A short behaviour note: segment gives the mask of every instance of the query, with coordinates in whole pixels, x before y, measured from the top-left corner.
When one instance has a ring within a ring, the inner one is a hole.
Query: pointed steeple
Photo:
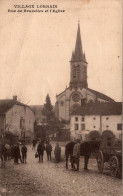
[[[76,40],[75,49],[72,53],[72,55],[70,63],[71,68],[70,77],[70,87],[71,91],[74,87],[75,91],[77,88],[83,89],[81,88],[87,88],[88,84],[87,83],[87,64],[88,64],[86,60],[85,52],[83,51],[81,37],[80,29],[80,25],[78,22],[78,27]]]
[[[81,36],[80,29],[80,25],[78,21],[78,27],[76,41],[75,50],[76,51],[72,53],[72,56],[71,61],[79,61],[84,60],[84,56],[82,46]]]
[[[78,22],[78,28],[76,41],[75,50],[75,55],[77,59],[78,60],[82,60],[83,55],[82,46],[81,37],[80,30],[80,26]]]

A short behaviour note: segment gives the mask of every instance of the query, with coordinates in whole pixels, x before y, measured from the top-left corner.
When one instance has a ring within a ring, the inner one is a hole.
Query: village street
[[[89,166],[90,171],[86,173],[83,169],[83,158],[81,158],[80,170],[79,172],[71,171],[69,166],[69,170],[65,170],[65,164],[64,160],[57,164],[54,161],[48,162],[46,158],[46,154],[45,154],[43,163],[38,163],[38,159],[34,157],[35,153],[32,149],[30,145],[26,147],[28,147],[28,153],[27,164],[22,164],[14,165],[13,160],[7,161],[5,169],[0,168],[0,195],[17,196],[27,196],[32,195],[36,196],[40,195],[51,196],[49,195],[56,196],[64,195],[66,196],[71,195],[76,196],[74,195],[91,196],[119,196],[123,195],[121,194],[122,183],[121,179],[115,179],[110,176],[108,171],[105,172],[105,174],[99,174],[97,168],[95,159],[91,159]],[[65,150],[62,146],[62,152]]]

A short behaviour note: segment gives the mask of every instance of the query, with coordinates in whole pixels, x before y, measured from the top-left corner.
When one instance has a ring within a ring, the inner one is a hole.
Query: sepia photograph
[[[123,194],[122,185],[122,0],[32,0],[0,0],[0,196],[120,196]]]

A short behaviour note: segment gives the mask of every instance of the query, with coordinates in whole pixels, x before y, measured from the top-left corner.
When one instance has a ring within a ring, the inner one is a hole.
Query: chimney
[[[16,102],[17,102],[17,96],[13,96],[13,101]]]

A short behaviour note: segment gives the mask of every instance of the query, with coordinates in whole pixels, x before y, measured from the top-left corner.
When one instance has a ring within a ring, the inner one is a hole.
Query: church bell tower
[[[77,90],[78,88],[83,89],[81,88],[86,88],[88,87],[87,80],[87,64],[86,60],[85,53],[83,53],[81,38],[80,30],[80,26],[78,23],[78,28],[77,33],[75,49],[73,53],[72,54],[71,60],[70,63],[70,68],[71,66],[70,71],[71,69],[70,78],[70,83],[69,85],[71,90],[73,89]]]

